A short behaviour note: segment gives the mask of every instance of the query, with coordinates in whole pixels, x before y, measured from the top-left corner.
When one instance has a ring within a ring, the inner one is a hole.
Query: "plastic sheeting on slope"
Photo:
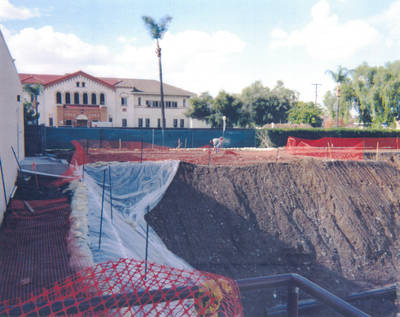
[[[164,161],[162,162],[144,162],[140,164],[131,162],[89,165],[85,167],[84,181],[88,190],[88,207],[89,245],[93,255],[94,262],[98,263],[121,258],[133,258],[142,261],[145,257],[146,223],[144,217],[145,213],[155,207],[161,199],[175,175],[179,165],[179,161]],[[149,237],[148,260],[155,263],[181,268],[191,268],[188,264],[168,250],[156,233],[149,226]],[[103,192],[103,181],[105,177],[105,184],[101,245],[99,250],[99,242],[102,198]],[[110,205],[110,175],[111,179],[112,215]]]

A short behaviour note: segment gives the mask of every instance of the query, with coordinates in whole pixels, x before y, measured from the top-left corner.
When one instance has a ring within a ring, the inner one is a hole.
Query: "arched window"
[[[101,93],[100,96],[100,105],[105,105],[105,97],[104,93]]]
[[[66,94],[65,92],[65,102],[66,104],[70,104],[71,103],[70,94],[68,91]]]
[[[60,92],[57,92],[56,95],[56,102],[57,104],[61,104],[62,102],[62,96]]]
[[[80,104],[80,99],[79,101],[80,97],[79,99],[79,94],[80,93],[76,92],[74,94],[74,104]]]
[[[127,119],[122,119],[122,127],[127,127]]]
[[[88,104],[88,94],[87,93],[83,93],[83,104],[86,105]]]
[[[95,93],[92,93],[91,98],[91,103],[92,105],[96,105],[97,104],[97,100],[96,95]]]

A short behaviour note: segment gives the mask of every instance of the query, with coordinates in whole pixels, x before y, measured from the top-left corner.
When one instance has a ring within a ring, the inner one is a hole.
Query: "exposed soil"
[[[400,268],[400,216],[398,212],[400,204],[400,171],[395,160],[384,162],[325,161],[312,159],[290,162],[273,162],[248,166],[203,166],[181,163],[176,176],[159,205],[147,215],[147,219],[169,248],[198,269],[225,275],[236,279],[281,273],[296,272],[338,295],[391,284],[397,281]],[[275,297],[268,291],[243,294],[246,316],[264,316],[267,305],[279,304],[287,292],[278,290]],[[391,316],[394,307],[374,305],[365,308],[374,316]]]

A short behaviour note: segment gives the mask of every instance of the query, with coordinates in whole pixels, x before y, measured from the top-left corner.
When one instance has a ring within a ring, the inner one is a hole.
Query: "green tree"
[[[317,106],[312,102],[304,103],[306,102],[298,101],[288,112],[288,116],[289,122],[294,123],[304,123],[309,124],[313,127],[321,127],[323,120],[323,113],[322,109]]]
[[[25,109],[25,104],[28,106],[26,106],[28,113],[32,114],[28,116],[32,118],[32,124],[38,125],[39,114],[38,109],[39,105],[38,98],[41,93],[43,89],[43,86],[39,84],[25,84],[23,88],[29,95],[31,98],[32,102],[24,103],[24,111]]]
[[[208,121],[211,113],[211,107],[213,102],[213,98],[212,97],[208,92],[204,92],[198,97],[194,97],[190,99],[190,105],[185,114],[187,116],[195,119]]]
[[[223,125],[223,116],[227,117],[226,118],[226,127],[233,127],[237,125],[239,121],[242,111],[242,103],[240,99],[222,90],[219,93],[212,104],[211,113],[209,117],[209,122],[213,128],[221,128]]]
[[[330,75],[333,80],[335,81],[336,85],[337,106],[336,119],[336,125],[337,127],[339,122],[340,102],[341,84],[347,80],[350,71],[346,68],[339,65],[337,69],[337,73],[331,70],[327,70],[326,73]]]
[[[260,81],[256,81],[248,87],[244,88],[240,97],[243,103],[242,116],[245,116],[246,120],[240,119],[239,122],[247,121],[247,125],[256,125],[261,126],[268,123],[277,122],[287,122],[287,112],[292,106],[297,99],[297,95],[295,91],[285,88],[282,81],[278,81],[276,85],[272,90],[267,87],[264,87]]]
[[[156,54],[158,58],[159,66],[160,89],[161,99],[162,124],[163,132],[166,126],[165,112],[164,97],[163,84],[162,73],[161,52],[161,48],[159,45],[159,41],[167,30],[168,29],[168,25],[171,21],[173,17],[166,16],[160,20],[159,24],[152,18],[148,16],[143,16],[142,18],[152,37],[156,42]]]
[[[35,112],[35,111],[31,102],[25,102],[24,105],[24,125],[32,125],[36,124],[39,118],[40,114]]]

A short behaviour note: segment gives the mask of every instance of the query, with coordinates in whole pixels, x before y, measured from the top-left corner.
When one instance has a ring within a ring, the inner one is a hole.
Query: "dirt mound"
[[[399,238],[400,234],[400,217],[398,213],[400,202],[400,171],[395,163],[379,162],[323,161],[311,159],[287,163],[268,163],[260,165],[236,167],[221,166],[217,167],[197,166],[182,162],[175,178],[161,202],[147,217],[150,223],[170,249],[198,269],[217,273],[236,278],[294,272],[301,274],[331,291],[339,295],[396,282],[400,268]],[[249,315],[260,315],[265,308],[253,303],[259,296],[254,294],[244,299]]]

